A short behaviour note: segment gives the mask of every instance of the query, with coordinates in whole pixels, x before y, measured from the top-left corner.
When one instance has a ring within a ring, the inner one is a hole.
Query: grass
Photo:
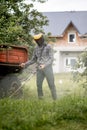
[[[85,99],[78,97],[77,97],[68,96],[66,97],[54,102],[55,101],[37,100],[35,99],[31,101],[32,100],[26,100],[22,99],[18,100],[10,99],[6,99],[0,100],[0,130],[49,130],[47,129],[54,130],[78,130],[78,129],[82,130],[86,130],[87,126],[87,101],[86,97]]]
[[[44,99],[42,100],[38,100],[37,95],[36,81],[35,83],[36,78],[34,75],[31,80],[27,82],[23,88],[24,92],[23,97],[20,99],[9,99],[11,98],[1,99],[0,102],[0,130],[86,130],[87,128],[87,99],[86,95],[84,98],[84,89],[78,86],[78,84],[72,80],[72,75],[70,74],[56,74],[55,77],[55,82],[57,90],[58,98],[56,101],[53,101],[47,83],[45,79],[43,86],[44,95]]]
[[[71,73],[68,73],[64,74],[56,74],[54,75],[56,88],[58,97],[60,100],[60,98],[65,96],[70,95],[72,94],[73,96],[78,95],[78,96],[82,96],[84,95],[84,91],[85,91],[83,87],[79,87],[79,86],[75,81],[74,83],[72,75]],[[37,93],[36,80],[36,76],[34,75],[29,81],[25,82],[25,84],[23,88],[24,92],[23,98],[34,99],[32,98],[37,98]],[[48,85],[46,81],[46,79],[45,79],[43,84],[44,100],[48,100],[51,99],[51,95]]]

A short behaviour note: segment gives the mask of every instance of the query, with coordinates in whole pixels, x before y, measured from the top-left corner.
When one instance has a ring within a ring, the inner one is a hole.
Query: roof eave
[[[64,34],[64,33],[69,26],[71,23],[80,35],[80,33],[79,30],[77,28],[71,20],[64,29],[62,33],[63,36]]]

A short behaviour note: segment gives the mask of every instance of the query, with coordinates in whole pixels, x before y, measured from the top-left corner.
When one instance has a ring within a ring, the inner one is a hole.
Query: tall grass
[[[36,78],[34,75],[31,80],[27,82],[23,88],[24,92],[23,97],[20,99],[9,99],[11,98],[1,99],[0,102],[0,130],[86,130],[87,128],[87,99],[86,95],[84,98],[84,89],[78,86],[78,84],[72,80],[72,75],[70,74],[56,74],[55,77],[55,82],[57,90],[58,98],[56,101],[53,101],[46,80],[44,82],[43,87],[44,95],[44,99],[42,100],[38,100],[37,95],[36,81],[35,83]]]
[[[37,100],[35,99],[31,101],[32,100],[26,100],[22,99],[18,100],[10,99],[6,99],[0,100],[0,130],[45,130],[50,129],[54,130],[57,129],[64,130],[62,129],[68,130],[71,128],[72,130],[76,130],[80,129],[82,130],[86,130],[87,126],[87,98],[83,99],[85,98],[76,97],[69,96],[62,98],[59,100],[55,101],[49,100],[51,101],[41,100]]]
[[[84,94],[85,89],[84,88],[79,86],[80,85],[76,83],[78,82],[74,82],[73,79],[73,75],[70,73],[65,73],[63,74],[59,73],[61,74],[56,74],[54,75],[56,88],[57,93],[58,97],[58,99],[65,96],[73,94],[74,95],[83,96]],[[37,93],[36,80],[36,76],[34,75],[30,80],[26,82],[23,88],[24,93],[23,94],[23,98],[29,98],[27,99],[37,98]],[[51,99],[51,95],[50,90],[47,83],[46,78],[43,83],[43,87],[44,99],[48,100]]]

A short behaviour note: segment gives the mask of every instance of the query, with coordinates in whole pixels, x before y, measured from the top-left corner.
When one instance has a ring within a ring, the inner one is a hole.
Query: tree
[[[82,54],[81,52],[81,54],[78,59],[78,63],[77,66],[78,68],[82,68],[83,70],[84,71],[80,74],[83,76],[87,76],[87,47]]]
[[[32,8],[35,7],[31,3],[28,5],[23,2],[23,0],[1,0],[0,5],[0,44],[7,44],[24,45],[28,45],[31,51],[33,46],[31,43],[34,41],[32,41],[32,37],[31,34],[36,32],[40,32],[42,31],[43,33],[42,27],[44,26],[42,25],[47,25],[48,23],[47,17],[45,16],[43,16],[43,14]],[[37,0],[40,2],[44,2],[44,0]],[[33,0],[34,3],[35,0]]]
[[[85,90],[85,97],[87,94],[87,48],[86,48],[83,53],[82,52],[78,59],[77,65],[77,69],[79,69],[80,67],[81,71],[82,72],[75,73],[75,81],[77,81],[79,86],[83,87]]]

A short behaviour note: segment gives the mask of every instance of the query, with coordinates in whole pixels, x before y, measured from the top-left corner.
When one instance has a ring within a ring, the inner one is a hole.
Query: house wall
[[[66,66],[66,59],[69,59],[67,60],[72,59],[77,59],[82,52],[83,51],[60,51],[58,47],[54,47],[54,49],[56,52],[54,54],[54,60],[55,58],[53,65],[53,69],[54,73],[62,73],[60,72],[64,73],[62,72],[67,72],[71,71],[72,68],[70,66]]]
[[[81,38],[81,37],[75,27],[71,24],[64,32],[62,36],[61,37],[57,37],[56,40],[55,44],[54,42],[53,45],[55,47],[53,47],[55,51],[54,58],[55,59],[53,67],[54,73],[58,73],[71,71],[71,68],[65,66],[66,62],[66,59],[70,60],[71,59],[77,59],[78,57],[84,50],[87,46],[87,38]],[[74,43],[68,43],[68,33],[75,33],[76,35],[76,42]]]
[[[87,38],[81,38],[80,35],[75,28],[71,25],[70,25],[63,34],[63,36],[59,37],[56,38],[56,43],[54,43],[58,46],[65,46],[68,47],[66,46],[70,47],[68,46],[74,47],[83,46],[87,46]],[[71,44],[69,43],[68,42],[68,33],[76,33],[76,42]]]

